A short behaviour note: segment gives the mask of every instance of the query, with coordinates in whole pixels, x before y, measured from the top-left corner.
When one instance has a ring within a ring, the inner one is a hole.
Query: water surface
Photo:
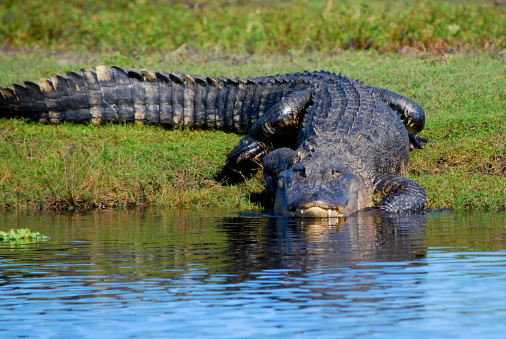
[[[198,336],[218,338],[231,337],[391,337],[498,338],[506,331],[506,219],[504,213],[467,213],[433,212],[409,215],[382,215],[366,213],[325,224],[228,211],[97,211],[86,214],[26,213],[9,212],[0,215],[0,230],[28,227],[51,237],[48,241],[33,244],[0,243],[0,337],[100,338],[151,337],[192,338]]]

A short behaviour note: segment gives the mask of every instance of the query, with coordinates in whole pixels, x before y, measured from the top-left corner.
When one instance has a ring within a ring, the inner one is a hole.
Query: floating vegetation
[[[12,229],[8,232],[0,231],[0,241],[5,241],[26,242],[37,242],[49,239],[48,237],[38,232],[33,232],[28,228],[23,228],[21,229]]]

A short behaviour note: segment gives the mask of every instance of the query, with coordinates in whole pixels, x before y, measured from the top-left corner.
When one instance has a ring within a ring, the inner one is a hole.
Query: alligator
[[[66,76],[55,75],[50,79],[39,79],[38,83],[27,81],[22,85],[15,84],[8,88],[0,88],[0,118],[24,118],[45,123],[59,123],[64,121],[95,124],[131,122],[160,125],[170,128],[186,127],[200,129],[213,129],[246,134],[227,156],[228,164],[261,161],[267,185],[275,195],[274,212],[283,216],[327,218],[346,216],[371,206],[392,212],[423,210],[427,202],[426,192],[420,185],[406,177],[410,149],[423,147],[429,140],[418,135],[425,125],[425,112],[419,104],[401,95],[385,89],[369,86],[339,74],[324,71],[304,72],[247,78],[205,77],[174,72],[126,69],[116,66],[109,68],[99,65],[96,70],[82,69],[78,72],[68,71]]]

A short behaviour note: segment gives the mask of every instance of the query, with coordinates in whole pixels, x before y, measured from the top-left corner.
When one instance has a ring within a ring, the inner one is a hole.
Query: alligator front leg
[[[230,153],[227,157],[228,162],[236,158],[236,163],[249,159],[259,159],[266,155],[271,149],[271,143],[274,137],[282,131],[288,128],[297,128],[306,109],[311,99],[310,93],[305,91],[296,91],[289,94],[269,109],[250,129],[248,133]]]
[[[290,148],[282,147],[284,148],[279,148],[272,152],[267,155],[263,161],[263,170],[267,185],[275,195],[277,191],[278,179],[280,173],[288,169],[300,160],[298,156],[297,152]]]
[[[379,194],[384,199],[376,206],[383,210],[396,212],[416,210],[420,210],[424,209],[427,203],[427,198],[425,190],[415,182],[402,176],[390,175],[379,175],[374,179],[375,189],[375,194]]]
[[[427,139],[415,134],[409,134],[410,150],[411,151],[415,148],[421,149],[425,149],[425,144],[428,143],[432,142],[431,140]]]
[[[399,94],[385,89],[369,86],[373,93],[381,99],[400,115],[403,122],[409,134],[410,149],[417,148],[423,149],[425,148],[424,144],[431,141],[427,139],[416,135],[423,130],[425,123],[425,113],[423,108],[418,103]]]

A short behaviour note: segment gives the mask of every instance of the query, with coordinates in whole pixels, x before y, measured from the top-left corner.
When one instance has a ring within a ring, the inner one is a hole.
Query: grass
[[[506,8],[501,1],[424,1],[402,0],[394,2],[385,0],[370,2],[319,0],[281,1],[268,0],[260,1],[222,0],[200,1],[134,0],[116,0],[104,2],[96,0],[53,0],[49,6],[44,0],[5,0],[0,5],[0,43],[7,42],[9,46],[59,50],[112,51],[125,55],[141,55],[163,51],[204,50],[208,53],[244,54],[249,53],[276,54],[291,52],[299,53],[316,52],[324,53],[347,49],[362,50],[372,49],[381,52],[399,52],[407,47],[422,51],[431,50],[447,51],[473,49],[498,53],[506,47]]]
[[[213,179],[224,163],[222,157],[229,145],[234,144],[239,138],[231,134],[182,130],[170,132],[153,126],[111,125],[98,128],[66,124],[55,126],[39,126],[19,121],[13,121],[2,124],[2,156],[5,160],[1,166],[0,200],[5,205],[12,205],[19,201],[43,207],[48,205],[55,208],[84,208],[155,204],[173,207],[182,207],[231,205],[242,208],[251,208],[247,201],[237,202],[238,197],[244,197],[244,190],[255,191],[251,184],[226,187]],[[256,190],[263,189],[260,185]]]
[[[117,1],[102,3],[93,0],[68,2],[56,1],[49,7],[37,0],[0,3],[0,45],[0,86],[102,64],[211,75],[250,76],[323,69],[343,73],[372,85],[396,91],[421,103],[427,114],[426,130],[421,134],[435,141],[424,151],[412,152],[409,176],[427,189],[430,208],[480,209],[503,210],[506,204],[506,127],[503,122],[506,93],[505,58],[505,7],[498,2],[446,1],[436,3],[421,1],[379,1],[367,3],[322,1],[281,2],[257,1],[216,1],[196,3],[149,1]],[[224,164],[225,155],[241,137],[221,132],[184,130],[168,131],[155,126],[109,125],[96,128],[85,125],[40,125],[17,120],[0,120],[0,205],[4,207],[25,206],[64,208],[79,208],[142,205],[185,207],[269,208],[272,203],[260,173],[238,185],[224,185],[216,179]]]

